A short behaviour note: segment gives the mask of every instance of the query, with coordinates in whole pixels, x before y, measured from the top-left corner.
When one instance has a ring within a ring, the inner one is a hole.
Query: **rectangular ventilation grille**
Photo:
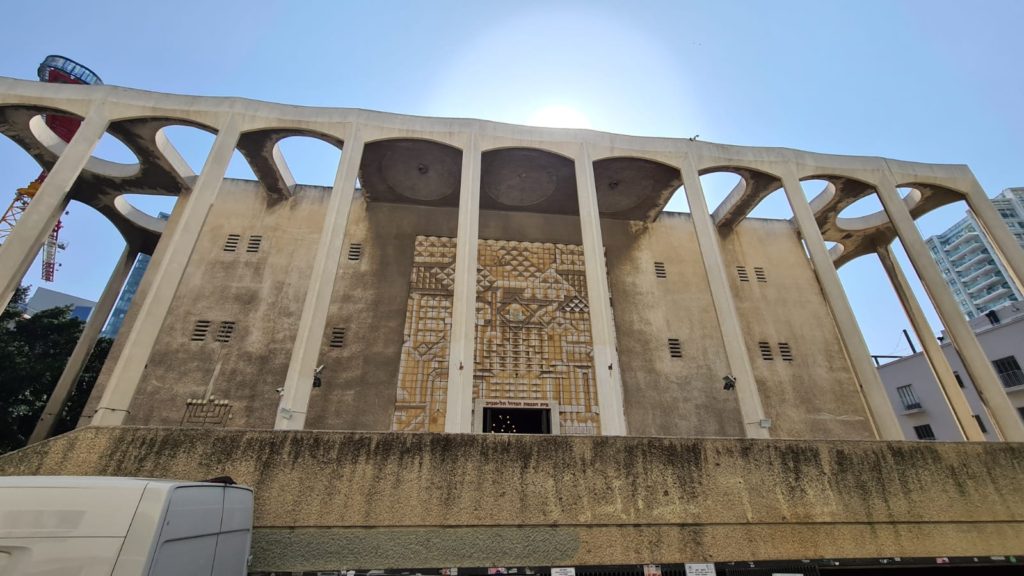
[[[263,239],[262,235],[249,235],[248,242],[246,248],[246,253],[258,253],[260,249]]]
[[[222,321],[219,325],[215,339],[217,342],[226,343],[230,341],[235,330],[236,324],[234,321]]]
[[[779,342],[778,344],[780,356],[783,361],[788,362],[793,362],[793,356],[790,344],[786,342]]]
[[[737,274],[741,282],[749,282],[749,277],[748,272],[745,266],[736,266]]]
[[[762,283],[766,283],[767,281],[766,275],[765,271],[763,267],[754,267],[754,271],[757,282]]]
[[[241,236],[238,234],[229,234],[227,238],[223,247],[223,251],[228,252],[236,252],[238,248],[240,242]]]
[[[346,329],[343,327],[335,327],[332,328],[329,345],[332,348],[343,348],[345,341]]]
[[[210,329],[212,322],[209,320],[197,320],[194,324],[190,339],[191,341],[198,342],[205,341]]]
[[[655,262],[654,265],[655,273],[657,278],[663,279],[667,278],[667,274],[665,264],[662,262]]]
[[[769,342],[762,342],[764,341],[758,343],[760,353],[763,360],[769,360],[769,361],[774,359],[773,353]]]
[[[352,261],[356,261],[360,260],[362,255],[363,247],[361,243],[353,243],[349,245],[348,254],[348,260]]]
[[[671,358],[682,358],[682,352],[681,341],[676,338],[668,338],[668,345],[669,353]]]

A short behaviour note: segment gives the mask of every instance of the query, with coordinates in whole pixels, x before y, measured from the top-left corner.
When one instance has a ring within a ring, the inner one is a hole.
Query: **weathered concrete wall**
[[[297,186],[294,197],[287,201],[272,203],[258,184],[239,180],[226,180],[198,240],[131,407],[128,424],[177,425],[183,421],[186,399],[203,398],[212,379],[213,395],[232,404],[231,416],[222,424],[231,427],[272,427],[278,398],[275,388],[284,381],[315,252],[329,188]],[[190,341],[195,321],[201,319],[213,321],[205,342]],[[235,329],[229,342],[223,343],[214,340],[221,321],[235,321]],[[228,234],[239,234],[239,245],[233,253],[223,250]],[[247,253],[248,240],[255,235],[263,237],[257,252]]]
[[[322,388],[313,389],[307,421],[310,429],[390,431],[395,406],[397,382],[415,240],[416,235],[456,237],[457,209],[422,207],[396,204],[368,203],[357,197],[351,209],[345,244],[362,243],[362,258],[356,262],[343,259],[336,280],[321,350],[320,363],[324,365]],[[579,243],[579,224],[577,218],[542,214],[481,212],[480,239],[516,239],[522,241]],[[345,345],[341,349],[328,346],[333,327],[345,327]]]
[[[607,251],[609,278],[622,374],[628,433],[636,436],[723,437],[743,437],[742,420],[735,392],[723,391],[722,378],[729,371],[718,323],[691,219],[688,214],[667,213],[661,215],[656,225],[641,227],[629,222],[604,220],[602,228]],[[671,358],[668,348],[668,338],[680,339],[683,358]],[[654,262],[665,263],[666,279],[656,278]]]
[[[874,435],[865,407],[830,313],[796,230],[787,220],[746,219],[722,240],[723,252],[752,364],[767,417],[773,420],[772,438],[818,438],[873,439]],[[779,345],[782,341],[790,345],[793,357],[792,363],[782,360]],[[764,361],[759,351],[759,342],[769,342],[773,359]],[[745,266],[750,281],[742,282],[736,270],[736,266]],[[764,268],[766,282],[758,282],[754,267]]]
[[[330,189],[301,186],[293,199],[272,204],[257,183],[227,180],[204,227],[140,385],[128,423],[177,426],[183,419],[187,398],[202,398],[212,378],[214,394],[232,404],[230,427],[271,427],[278,399],[275,389],[283,384]],[[628,433],[639,436],[734,437],[743,435],[736,393],[722,390],[722,376],[730,372],[690,215],[666,213],[653,225],[606,219],[602,223],[624,389]],[[733,288],[768,417],[774,419],[773,436],[795,438],[871,438],[870,426],[824,300],[798,238],[788,222],[747,219],[722,241],[730,271],[737,265],[746,265],[751,282],[739,282],[733,273]],[[312,390],[307,428],[384,432],[391,428],[416,235],[456,236],[457,209],[368,202],[356,195],[349,217],[346,242],[321,345],[322,387]],[[514,212],[481,212],[480,239],[580,244],[578,217]],[[196,319],[213,320],[206,342],[189,341]],[[221,320],[238,322],[230,343],[213,341]],[[790,342],[796,361],[787,364],[778,358],[777,342]],[[770,341],[777,359],[761,361],[757,342]],[[346,330],[342,348],[329,347],[331,331],[336,327]],[[242,236],[236,253],[222,251],[228,233]],[[259,253],[246,253],[246,243],[254,233],[264,237]],[[669,356],[668,338],[681,340],[683,358]],[[105,372],[85,414],[91,415],[105,383]],[[362,244],[361,259],[349,261],[347,246]],[[768,283],[755,282],[753,266],[765,267]],[[667,278],[655,277],[654,262],[664,262]],[[121,335],[132,327],[139,297]],[[116,345],[109,367],[121,349]]]
[[[993,555],[1017,553],[1024,542],[1024,480],[1024,444],[906,443],[870,442],[403,434],[88,427],[0,458],[0,475],[82,474],[197,479],[226,474],[256,489],[254,570],[309,570],[351,567],[623,564],[835,557]]]
[[[363,246],[361,260],[351,262],[344,255],[337,274],[320,354],[323,386],[312,391],[306,425],[312,429],[326,429],[385,431],[390,430],[396,395],[396,388],[415,238],[417,234],[455,236],[457,215],[452,209],[368,203],[358,196],[353,204],[346,233],[346,247],[359,242]],[[345,343],[343,348],[329,348],[330,332],[335,327],[345,327]]]
[[[140,310],[140,303],[143,302],[152,285],[155,277],[151,274],[144,274],[119,331],[98,377],[94,387],[79,419],[77,426],[88,426],[109,381],[110,375],[125,345],[126,340],[134,326]],[[178,197],[164,230],[165,238],[173,235],[179,223],[182,212],[190,197],[190,193],[186,190]],[[168,246],[167,242],[158,242],[156,248],[153,253],[147,270],[153,270],[164,256]]]

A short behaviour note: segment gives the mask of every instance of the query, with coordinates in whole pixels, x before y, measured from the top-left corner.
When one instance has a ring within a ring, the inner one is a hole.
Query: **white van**
[[[253,495],[250,489],[232,485],[145,479],[90,477],[0,477],[0,576],[78,575],[83,576],[242,576],[246,574],[253,517]]]

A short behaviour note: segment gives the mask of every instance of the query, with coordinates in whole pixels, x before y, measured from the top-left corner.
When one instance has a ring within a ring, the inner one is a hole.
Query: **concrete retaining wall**
[[[888,443],[884,442],[453,435],[150,428],[95,428],[91,426],[0,458],[0,475],[115,475],[199,479],[226,474],[256,489],[254,570],[643,563],[842,557],[984,555],[1020,553],[1024,542],[1024,444]]]

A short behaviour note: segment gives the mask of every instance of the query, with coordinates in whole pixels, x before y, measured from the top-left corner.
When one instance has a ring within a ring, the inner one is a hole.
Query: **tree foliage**
[[[31,433],[72,352],[84,326],[82,321],[71,316],[71,307],[54,308],[38,312],[28,318],[23,312],[29,287],[20,287],[11,302],[0,315],[0,454],[24,446]],[[100,338],[57,424],[57,433],[73,429],[95,382],[111,345],[111,340]]]

